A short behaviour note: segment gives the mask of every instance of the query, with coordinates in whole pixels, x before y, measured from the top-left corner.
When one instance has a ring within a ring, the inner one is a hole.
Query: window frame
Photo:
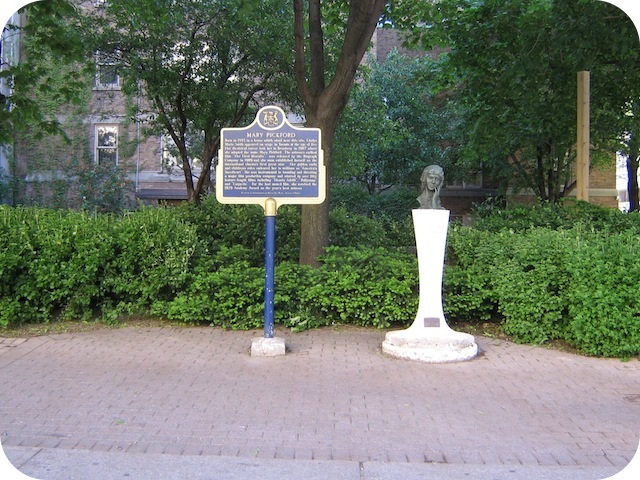
[[[101,163],[100,152],[113,149],[115,156],[113,163],[114,168],[119,165],[119,143],[120,129],[118,124],[108,123],[102,123],[100,124],[95,124],[94,129],[95,142],[94,149],[94,161],[96,165],[101,166],[107,165],[107,162]],[[115,145],[100,145],[100,134],[99,129],[101,128],[115,129]]]
[[[105,56],[102,52],[97,52],[94,54],[96,69],[94,86],[94,90],[121,90],[121,77],[118,71],[118,62]],[[113,82],[103,82],[102,79],[106,76],[104,72],[107,69],[113,69],[112,73],[114,78]],[[113,56],[117,56],[116,52]]]

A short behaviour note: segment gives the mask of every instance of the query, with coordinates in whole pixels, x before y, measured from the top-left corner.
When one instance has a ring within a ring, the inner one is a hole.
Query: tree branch
[[[294,29],[295,51],[295,58],[294,65],[296,80],[303,102],[307,105],[311,104],[313,100],[310,93],[306,77],[305,52],[304,17],[303,0],[293,0],[294,16]]]
[[[338,96],[337,101],[346,103],[352,86],[355,73],[366,51],[369,47],[371,39],[377,25],[378,20],[384,11],[386,4],[386,0],[350,0],[349,14],[346,33],[340,56],[336,68],[336,73],[328,87],[331,91],[330,96]]]
[[[324,77],[325,73],[324,48],[324,42],[322,24],[322,18],[320,8],[320,0],[309,0],[309,38],[311,58],[311,86],[312,94],[316,96],[320,95],[324,91],[325,85],[325,81]]]

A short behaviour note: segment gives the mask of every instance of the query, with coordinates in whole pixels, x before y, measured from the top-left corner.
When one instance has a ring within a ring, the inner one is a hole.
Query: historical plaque
[[[264,207],[268,199],[274,199],[278,206],[284,204],[305,204],[322,203],[325,198],[325,188],[326,176],[321,147],[320,129],[296,127],[289,123],[282,109],[274,106],[267,106],[260,109],[253,123],[244,128],[224,128],[221,132],[221,145],[219,153],[219,161],[216,172],[216,196],[221,203],[260,204]]]

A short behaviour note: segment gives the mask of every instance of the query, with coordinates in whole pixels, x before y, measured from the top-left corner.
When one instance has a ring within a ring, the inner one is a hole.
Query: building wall
[[[21,15],[14,13],[3,28],[0,38],[0,71],[5,70],[18,63],[19,59],[20,39],[19,31],[10,29],[12,26],[19,27],[22,21]],[[11,200],[8,191],[9,176],[11,173],[11,163],[13,156],[13,145],[0,145],[0,203],[7,203]],[[0,76],[0,98],[9,97],[11,94],[11,87],[7,78]]]

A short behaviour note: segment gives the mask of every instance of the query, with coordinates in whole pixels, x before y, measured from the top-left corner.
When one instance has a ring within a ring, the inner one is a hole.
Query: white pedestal
[[[448,325],[445,319],[442,304],[442,283],[446,242],[450,212],[446,210],[416,209],[412,211],[416,240],[419,268],[419,280],[420,284],[418,312],[413,323],[408,329],[388,332],[382,345],[383,352],[396,357],[432,363],[442,363],[468,360],[477,356],[478,348],[472,335],[454,331]]]

